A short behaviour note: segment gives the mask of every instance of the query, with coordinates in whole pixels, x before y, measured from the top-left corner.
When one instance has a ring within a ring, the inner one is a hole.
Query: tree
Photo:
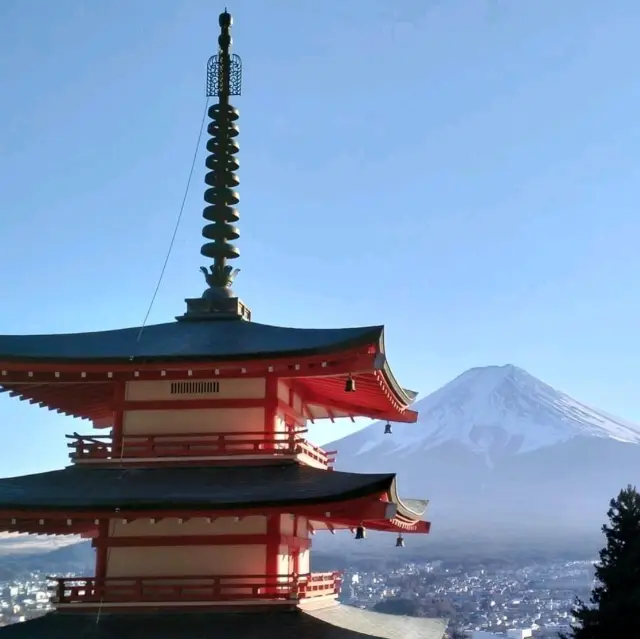
[[[589,605],[577,599],[573,614],[576,620],[569,635],[560,635],[564,639],[634,639],[640,636],[640,495],[635,487],[630,486],[622,490],[616,498],[611,500],[608,514],[609,523],[603,526],[602,530],[606,537],[606,545],[599,553],[600,560],[596,565],[596,584],[592,591]]]

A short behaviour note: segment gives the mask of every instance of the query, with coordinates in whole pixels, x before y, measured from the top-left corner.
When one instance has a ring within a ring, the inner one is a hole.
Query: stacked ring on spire
[[[217,263],[223,264],[225,260],[238,258],[239,250],[229,241],[239,239],[239,232],[234,223],[239,220],[239,214],[235,206],[239,201],[239,194],[233,189],[240,184],[236,172],[240,168],[236,155],[239,149],[236,139],[240,131],[236,123],[239,117],[239,110],[225,103],[212,105],[207,112],[211,121],[208,126],[209,140],[207,144],[208,156],[205,163],[209,171],[205,177],[205,183],[210,187],[205,192],[204,198],[208,205],[203,212],[203,217],[212,223],[204,226],[202,233],[205,239],[212,240],[201,247],[201,254],[212,259]]]

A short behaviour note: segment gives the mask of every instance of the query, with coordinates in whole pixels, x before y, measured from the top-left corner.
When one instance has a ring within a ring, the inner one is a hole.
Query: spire
[[[250,310],[234,296],[231,287],[239,269],[234,269],[228,262],[239,257],[239,251],[231,242],[239,238],[239,231],[235,224],[240,218],[236,206],[240,198],[235,188],[240,184],[236,172],[240,168],[236,155],[240,149],[236,140],[239,133],[237,123],[239,111],[230,104],[230,97],[241,94],[242,63],[239,56],[231,53],[231,35],[232,17],[226,10],[219,15],[220,34],[218,38],[218,53],[209,59],[207,65],[207,97],[217,97],[217,102],[209,107],[208,114],[210,121],[207,130],[210,137],[206,146],[208,153],[205,163],[208,170],[205,177],[206,189],[204,199],[207,204],[202,215],[209,223],[203,227],[202,234],[206,241],[201,248],[201,254],[213,260],[213,264],[201,267],[208,287],[200,299],[187,300],[187,314],[178,319],[206,319],[235,317],[250,320]]]

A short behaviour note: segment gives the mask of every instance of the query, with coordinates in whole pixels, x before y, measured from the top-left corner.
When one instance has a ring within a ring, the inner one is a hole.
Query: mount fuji
[[[393,434],[384,434],[384,423],[377,422],[351,435],[326,445],[327,449],[338,450],[337,469],[361,472],[397,472],[401,496],[430,498],[428,515],[433,525],[429,543],[455,539],[519,540],[527,544],[554,541],[564,543],[579,538],[596,538],[605,519],[609,500],[628,484],[640,483],[640,427],[582,403],[555,389],[515,365],[472,368],[415,404],[419,417],[417,424],[393,424]]]

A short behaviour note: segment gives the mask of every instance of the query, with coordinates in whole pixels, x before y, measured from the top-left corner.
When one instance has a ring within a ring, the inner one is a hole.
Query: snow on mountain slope
[[[486,455],[488,460],[497,456],[528,452],[569,440],[578,436],[605,438],[632,443],[640,443],[640,427],[587,406],[556,390],[514,365],[472,368],[415,404],[415,408],[420,412],[418,424],[393,424],[393,435],[384,435],[383,424],[377,423],[329,445],[338,447],[341,457],[353,457],[374,451],[383,455],[403,455],[433,448],[446,442],[459,442],[473,452]]]

